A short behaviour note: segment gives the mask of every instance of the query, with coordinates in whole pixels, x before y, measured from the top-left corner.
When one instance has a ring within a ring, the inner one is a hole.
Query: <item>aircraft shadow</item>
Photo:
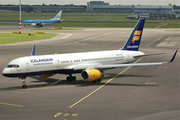
[[[119,78],[130,77],[157,77],[155,76],[144,75],[140,75],[128,74],[122,74],[124,75],[120,75],[115,78]],[[110,73],[106,73],[106,75],[109,75],[103,78],[110,79],[112,78],[112,76],[116,76],[117,74]]]
[[[33,89],[31,88],[37,88],[37,89],[41,87],[53,86],[66,85],[75,85],[75,87],[83,87],[88,86],[101,85],[105,84],[106,80],[105,82],[103,79],[101,83],[94,83],[83,81],[84,80],[68,81],[64,80],[60,81],[59,80],[61,79],[49,78],[39,78],[35,76],[33,76],[29,77],[35,80],[30,82],[39,83],[43,82],[43,84],[32,85],[28,85],[27,83],[28,88],[27,87],[27,91],[28,89],[29,88]],[[113,83],[108,83],[105,85],[116,86],[147,86],[149,87],[158,86],[160,85],[150,84],[152,85],[140,84],[129,84]],[[139,75],[135,75],[132,74],[128,75],[120,75],[115,78],[133,77],[155,77],[155,76]],[[9,87],[1,89],[0,90],[0,91],[17,90],[26,90],[26,89],[22,89],[21,85],[14,87]],[[102,78],[105,79],[109,79],[107,80],[114,78],[111,76],[116,76],[117,74],[110,73],[106,73],[106,77]],[[54,84],[52,83],[57,82]],[[54,85],[50,85],[52,84],[53,84]],[[44,83],[45,82],[47,83]],[[58,80],[59,82],[58,81],[57,83]]]

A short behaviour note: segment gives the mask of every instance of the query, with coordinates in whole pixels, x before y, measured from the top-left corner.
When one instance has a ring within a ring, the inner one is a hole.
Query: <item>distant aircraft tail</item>
[[[62,12],[63,11],[59,11],[57,15],[52,19],[50,20],[60,20]]]
[[[129,38],[124,46],[121,50],[124,50],[137,51],[139,50],[140,42],[141,42],[141,38],[143,31],[145,20],[146,19],[139,19],[139,20],[131,34]]]

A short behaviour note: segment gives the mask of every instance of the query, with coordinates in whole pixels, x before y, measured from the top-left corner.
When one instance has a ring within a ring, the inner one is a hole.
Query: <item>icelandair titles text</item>
[[[44,62],[54,61],[53,60],[52,58],[45,58],[43,59],[30,59],[31,63]]]
[[[138,48],[138,45],[134,46],[127,46],[127,48]]]

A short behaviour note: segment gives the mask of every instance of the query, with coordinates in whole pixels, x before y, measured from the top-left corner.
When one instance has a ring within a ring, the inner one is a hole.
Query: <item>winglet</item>
[[[173,56],[171,60],[170,59],[169,63],[173,62],[178,50],[177,49]]]
[[[31,54],[31,56],[35,56],[35,46],[34,44]]]

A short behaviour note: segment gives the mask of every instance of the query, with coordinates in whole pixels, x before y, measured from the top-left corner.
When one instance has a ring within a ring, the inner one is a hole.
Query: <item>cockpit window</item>
[[[18,68],[19,66],[20,65],[13,64],[12,65],[8,65],[7,68]]]

